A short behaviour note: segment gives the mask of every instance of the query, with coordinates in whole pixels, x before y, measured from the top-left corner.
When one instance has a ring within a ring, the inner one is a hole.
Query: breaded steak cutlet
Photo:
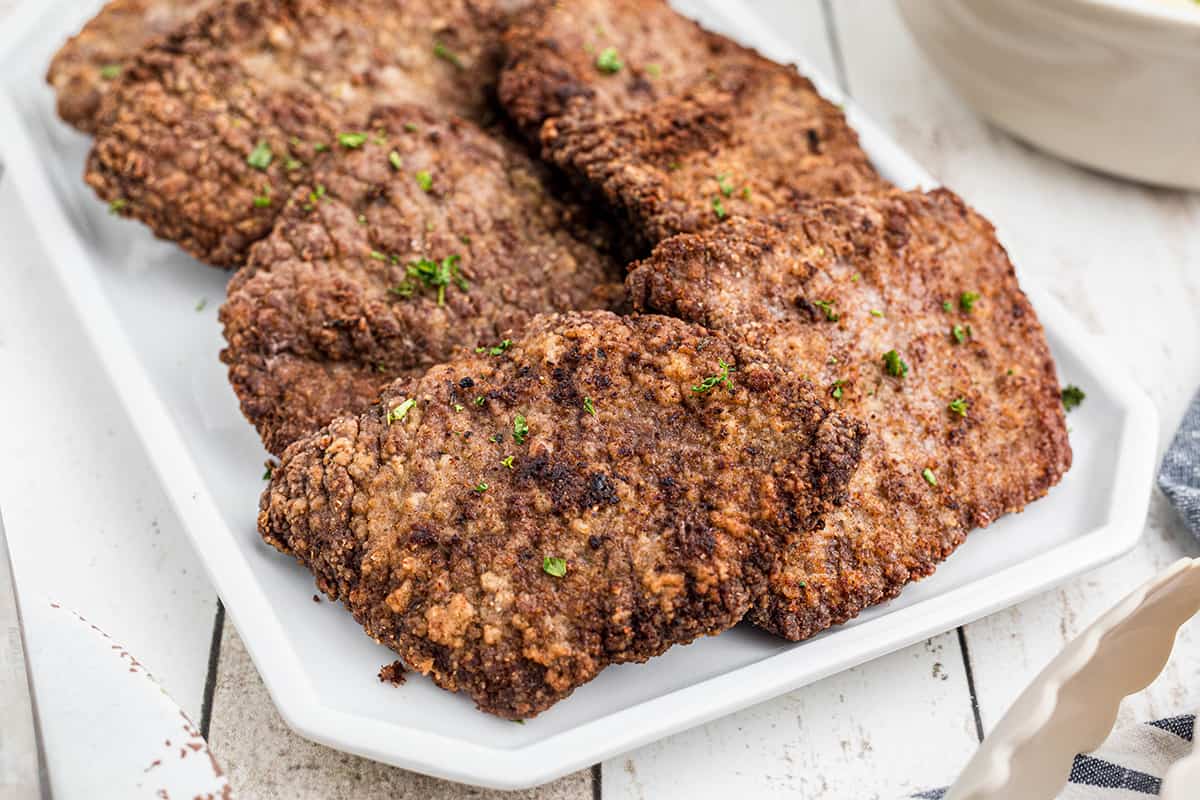
[[[760,216],[792,208],[800,200],[886,189],[887,184],[874,170],[840,109],[820,96],[811,82],[791,68],[772,62],[678,15],[662,0],[571,0],[532,6],[506,34],[508,54],[498,95],[512,118],[539,146],[543,155],[628,220],[642,252],[675,233],[699,231],[738,214]]]
[[[580,116],[549,120],[542,131],[543,156],[600,196],[628,222],[645,248],[678,233],[701,231],[733,216],[764,217],[812,199],[883,190],[887,186],[871,165],[841,111],[819,95],[809,80],[789,68],[762,61],[725,67],[692,91],[627,115],[609,119]]]
[[[611,118],[645,108],[660,100],[683,92],[705,78],[715,66],[760,61],[760,56],[727,38],[707,31],[672,9],[664,0],[539,0],[515,18],[505,35],[506,60],[499,84],[499,97],[511,118],[530,139],[537,142],[544,122],[550,119],[581,114],[598,118]]]
[[[1041,327],[990,224],[947,190],[822,201],[778,226],[747,220],[664,241],[649,259],[634,267],[628,280],[635,308],[677,315],[767,351],[779,363],[815,382],[840,409],[862,420],[871,428],[860,467],[850,483],[850,501],[826,518],[825,528],[789,546],[771,574],[771,589],[750,615],[758,624],[791,640],[803,639],[898,594],[907,582],[929,575],[972,530],[1043,496],[1070,467],[1071,456],[1054,364]]]
[[[354,148],[312,166],[311,185],[298,188],[270,236],[255,245],[248,264],[233,277],[221,315],[228,347],[221,353],[244,412],[274,454],[342,412],[356,414],[377,400],[379,389],[396,378],[447,360],[458,347],[495,346],[540,312],[619,307],[624,302],[623,266],[604,251],[603,236],[588,225],[577,208],[549,194],[544,170],[514,144],[489,135],[469,121],[443,119],[416,106],[381,109]]]
[[[501,16],[491,0],[447,0],[432,10],[427,4],[378,0],[340,3],[329,0],[231,0],[213,8],[141,52],[103,99],[86,180],[116,211],[143,221],[160,237],[173,240],[200,259],[225,268],[243,263],[249,245],[269,232],[281,204],[259,198],[286,198],[294,186],[308,181],[308,166],[327,149],[346,149],[345,137],[359,134],[373,108],[384,103],[411,103],[478,121],[490,114],[488,100],[499,69]]]
[[[673,318],[589,312],[537,317],[511,349],[497,355],[466,355],[385,390],[380,404],[356,417],[343,417],[287,449],[260,503],[259,530],[267,541],[307,565],[326,594],[343,600],[368,633],[441,687],[466,693],[487,713],[523,719],[542,711],[613,663],[645,660],[671,647],[736,625],[765,587],[774,556],[789,540],[819,528],[821,517],[841,501],[864,434],[863,425],[825,407],[810,385],[761,360],[753,351]]]
[[[48,69],[47,82],[56,90],[58,115],[77,129],[89,133],[93,132],[102,97],[109,91],[131,59],[147,44],[166,35],[214,4],[217,0],[112,0],[55,54]]]

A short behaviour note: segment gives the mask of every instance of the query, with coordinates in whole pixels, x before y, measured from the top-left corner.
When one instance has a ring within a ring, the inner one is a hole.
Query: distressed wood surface
[[[224,623],[212,637],[216,600],[126,420],[48,272],[35,264],[6,265],[0,276],[0,374],[22,376],[20,391],[0,392],[7,458],[0,462],[0,504],[10,529],[46,531],[20,548],[19,558],[53,562],[58,593],[125,640],[190,714],[206,717],[212,744],[241,798],[486,798],[509,796],[538,800],[693,797],[896,798],[950,781],[977,744],[977,726],[987,731],[1031,678],[1067,641],[1138,583],[1179,557],[1200,551],[1156,493],[1140,546],[1126,557],[1025,603],[737,714],[664,740],[528,792],[504,795],[447,783],[359,759],[302,740],[283,725],[231,624]],[[979,121],[933,70],[900,22],[892,4],[878,0],[750,0],[744,3],[801,46],[812,64],[837,80],[918,160],[993,220],[1025,279],[1044,284],[1075,313],[1150,395],[1160,412],[1160,451],[1167,443],[1200,376],[1200,196],[1125,184],[1060,162]],[[1175,714],[1200,704],[1200,625],[1185,626],[1171,664],[1154,686],[1123,704],[1123,721]],[[0,214],[22,214],[0,176]]]

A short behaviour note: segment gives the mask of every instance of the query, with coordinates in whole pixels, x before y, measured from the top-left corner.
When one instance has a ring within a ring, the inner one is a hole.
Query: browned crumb
[[[406,681],[406,669],[400,660],[395,660],[389,664],[383,665],[380,669],[378,675],[380,681],[395,686],[403,685]]]

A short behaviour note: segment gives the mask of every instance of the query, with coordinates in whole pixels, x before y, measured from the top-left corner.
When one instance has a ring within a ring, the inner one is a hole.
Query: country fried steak
[[[442,688],[467,693],[485,712],[521,719],[542,711],[613,663],[647,660],[666,649],[734,626],[766,588],[774,557],[790,541],[819,529],[822,517],[841,502],[864,436],[863,425],[825,407],[809,383],[776,368],[752,350],[672,318],[589,312],[538,317],[512,347],[500,354],[467,354],[384,390],[380,404],[357,416],[345,416],[287,448],[260,503],[259,530],[268,542],[306,564],[328,596],[342,599],[370,635],[396,651],[407,667],[430,676]]]
[[[604,236],[576,206],[556,198],[547,188],[546,171],[517,146],[462,120],[447,120],[413,105],[378,111],[355,146],[312,166],[310,185],[298,188],[282,211],[272,234],[253,247],[248,263],[232,278],[221,316],[228,347],[221,353],[243,410],[273,454],[342,413],[356,414],[377,400],[379,389],[399,376],[417,373],[450,358],[458,347],[497,347],[539,312],[617,308],[624,302],[623,267],[606,252]]]
[[[645,248],[677,233],[701,231],[733,216],[765,217],[813,199],[883,190],[886,185],[870,164],[841,111],[818,94],[810,81],[792,69],[764,61],[723,67],[689,92],[627,115],[608,119],[580,115],[549,120],[542,131],[543,156],[590,189],[627,220]]]
[[[675,12],[664,0],[539,0],[518,16],[505,34],[506,59],[499,85],[499,99],[520,129],[532,140],[537,142],[544,122],[550,119],[581,114],[597,118],[612,118],[643,109],[660,100],[679,94],[706,78],[715,65],[761,61],[760,56],[725,37],[706,31],[693,21]]]
[[[103,97],[115,84],[129,61],[147,44],[166,35],[214,4],[217,0],[112,0],[54,55],[47,73],[47,81],[56,91],[58,113],[63,120],[84,132],[91,133],[95,128],[95,119]]]
[[[532,6],[506,33],[508,52],[498,91],[502,104],[528,136],[537,142],[545,159],[559,167],[628,222],[642,254],[671,234],[700,231],[735,215],[770,215],[813,198],[882,190],[888,186],[870,164],[840,109],[821,97],[808,79],[680,16],[662,0],[581,0]]]
[[[680,316],[764,350],[777,362],[813,381],[839,409],[864,421],[870,428],[860,467],[850,483],[850,500],[826,517],[824,528],[792,541],[772,570],[771,588],[749,616],[758,624],[792,640],[804,639],[898,594],[906,583],[931,574],[973,528],[984,526],[1044,495],[1071,465],[1071,455],[1053,362],[1041,327],[990,224],[946,189],[819,202],[778,225],[740,219],[701,234],[670,238],[633,269],[628,280],[635,308]]]
[[[118,212],[145,222],[159,237],[173,240],[201,260],[226,268],[242,264],[249,246],[269,232],[284,198],[298,185],[309,183],[309,168],[325,151],[345,149],[345,137],[360,133],[371,111],[380,104],[411,103],[483,123],[491,115],[489,97],[498,74],[503,13],[496,0],[445,0],[433,11],[425,4],[370,0],[343,4],[328,0],[231,0],[218,5],[142,51],[103,98],[98,116],[96,142],[88,161],[87,182]]]

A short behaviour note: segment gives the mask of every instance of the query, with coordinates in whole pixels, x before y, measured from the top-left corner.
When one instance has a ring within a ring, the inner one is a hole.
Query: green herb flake
[[[968,402],[963,397],[958,397],[948,404],[948,410],[965,418],[967,415]]]
[[[419,187],[425,192],[429,192],[432,190],[433,180],[430,172],[422,170],[415,173],[415,179]]]
[[[485,397],[481,395],[476,397],[473,402],[476,406],[481,407],[485,404]]]
[[[342,146],[348,149],[356,149],[361,148],[368,138],[367,133],[357,132],[345,132],[338,134],[337,139]]]
[[[108,205],[109,214],[116,215],[129,206],[129,201],[125,199],[119,198],[111,201]]]
[[[567,562],[564,558],[546,556],[543,560],[542,569],[548,574],[555,577],[564,577],[567,571]]]
[[[202,297],[197,303],[195,307],[195,312],[201,312],[206,308],[208,301],[206,297]]]
[[[813,304],[822,310],[827,320],[828,321],[835,322],[840,319],[840,315],[833,310],[834,301],[824,301],[818,300],[813,302]]]
[[[415,132],[418,130],[418,126],[414,123],[408,122],[403,124],[403,129],[407,132]]]
[[[288,171],[294,171],[303,167],[303,162],[294,158],[289,158],[285,163],[285,169]]]
[[[653,78],[656,78],[660,76],[662,71],[660,65],[656,63],[652,63],[645,66],[644,71]]]
[[[925,468],[921,473],[924,480],[932,487],[938,487],[938,482],[936,477],[931,468]]]
[[[596,68],[605,73],[610,74],[614,74],[620,71],[624,66],[615,47],[608,47],[600,52],[595,61]]]
[[[884,314],[881,310],[877,309],[871,309],[870,312],[871,315],[878,318],[883,318]]]
[[[101,67],[99,71],[100,77],[105,80],[113,80],[119,77],[122,71],[122,67],[118,64],[109,64]]]
[[[476,353],[481,354],[486,353],[492,356],[499,356],[510,348],[513,343],[511,339],[503,339],[498,345],[490,347],[479,346],[475,350]]]
[[[954,325],[951,330],[952,337],[957,344],[963,344],[966,340],[967,336],[966,329],[961,325]]]
[[[730,183],[726,174],[721,174],[714,177],[722,194],[726,197],[731,197],[736,188]]]
[[[712,205],[714,212],[719,220],[723,220],[728,215],[721,198],[713,198]]]
[[[481,494],[487,491],[490,486],[485,482],[481,482],[473,487],[473,491]]]
[[[734,385],[729,373],[735,372],[736,368],[727,363],[722,359],[718,360],[719,373],[705,377],[699,384],[691,387],[691,392],[698,394],[706,393],[719,385],[724,385],[727,390],[734,391]]]
[[[375,260],[383,261],[387,261],[387,257],[384,253],[374,250],[370,251],[370,257]]]
[[[744,200],[751,200],[751,189],[748,187],[743,187],[741,194]]]
[[[254,197],[253,204],[255,208],[265,208],[270,206],[272,201],[269,195],[265,194]]]
[[[883,357],[886,372],[892,376],[902,378],[906,376],[909,371],[909,367],[906,362],[902,359],[897,351],[893,349],[885,353]]]
[[[529,434],[529,427],[526,419],[524,415],[518,414],[514,416],[513,427],[513,439],[518,444],[524,444]]]
[[[942,307],[945,312],[953,312],[953,307],[952,303],[948,300],[942,302]]]
[[[501,460],[501,465],[511,470],[513,467],[515,456],[510,455]]]
[[[445,294],[447,286],[454,284],[463,292],[469,291],[469,284],[461,275],[459,271],[460,258],[456,253],[441,260],[440,262],[425,258],[409,263],[406,268],[408,278],[400,286],[392,287],[389,291],[402,297],[411,297],[418,285],[422,284],[427,287],[437,289],[437,305],[445,306]]]
[[[980,294],[972,291],[966,291],[961,294],[959,301],[960,306],[963,311],[969,313],[973,310],[975,304],[980,298]]]
[[[264,171],[269,167],[274,158],[273,153],[269,145],[264,141],[259,141],[247,157],[246,163],[253,168]]]
[[[404,420],[408,413],[415,405],[415,399],[409,398],[387,412],[386,419],[386,423],[390,426],[392,423]]]
[[[272,477],[275,464],[269,461],[264,464],[265,467],[263,475],[261,480],[270,480]]]
[[[831,389],[831,396],[835,399],[840,400],[844,394],[844,380],[834,380]]]
[[[1086,396],[1085,392],[1077,386],[1072,384],[1065,387],[1061,390],[1061,397],[1063,406],[1065,411],[1069,412],[1080,406]]]
[[[462,404],[456,403],[452,403],[452,407],[455,412],[462,412],[465,408]]]
[[[368,221],[364,214],[360,214],[357,218],[357,222],[361,225],[366,225]]]
[[[398,171],[402,169],[403,163],[400,154],[395,150],[391,150],[388,155],[388,159],[391,166]]]
[[[435,56],[453,65],[459,69],[463,69],[464,65],[458,55],[445,46],[442,42],[435,42],[433,50]]]
[[[583,400],[583,407],[586,413],[593,416],[596,416],[593,400],[590,396],[585,396]]]

